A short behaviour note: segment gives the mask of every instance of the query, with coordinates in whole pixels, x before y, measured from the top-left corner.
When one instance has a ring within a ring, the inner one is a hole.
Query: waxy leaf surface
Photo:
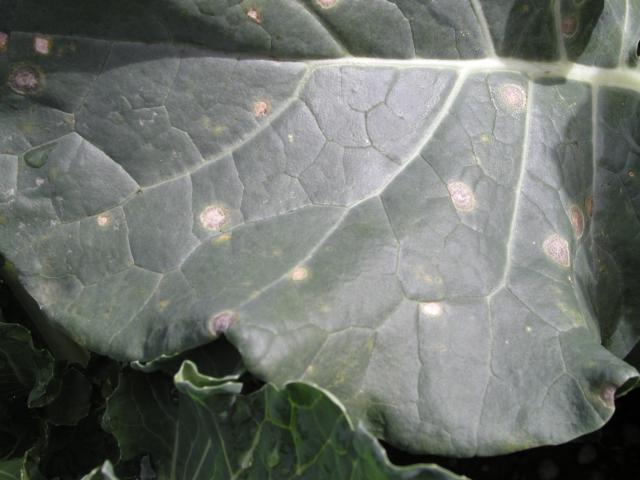
[[[640,328],[640,74],[636,50],[640,34],[640,6],[637,1],[405,0],[177,0],[125,2],[72,1],[0,1],[0,61],[0,253],[6,258],[5,275],[35,298],[44,317],[87,348],[121,359],[148,360],[190,349],[224,333],[239,350],[249,371],[279,385],[294,379],[311,381],[333,392],[370,430],[404,449],[454,455],[492,454],[565,441],[600,427],[613,413],[614,397],[634,386],[638,373],[621,359],[636,345]]]

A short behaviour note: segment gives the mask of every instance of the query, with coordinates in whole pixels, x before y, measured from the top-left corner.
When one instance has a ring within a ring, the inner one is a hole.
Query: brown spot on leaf
[[[564,267],[570,267],[570,261],[569,246],[568,241],[556,234],[552,234],[543,242],[543,249],[546,255],[552,259],[556,263]]]
[[[252,7],[246,11],[246,16],[257,24],[261,24],[262,22],[262,17],[260,13],[256,8]]]
[[[217,314],[212,317],[209,321],[209,330],[212,335],[216,337],[227,332],[232,325],[236,319],[236,315],[232,312],[228,311],[224,311]]]
[[[223,226],[226,221],[227,216],[223,208],[216,206],[208,206],[201,212],[200,217],[200,222],[203,228],[210,230],[219,230]]]
[[[466,212],[472,211],[475,207],[475,197],[470,187],[462,182],[450,182],[447,187],[454,207],[459,211]]]
[[[636,175],[634,171],[633,170],[629,170],[627,173],[627,174],[630,178],[634,178]]]
[[[101,227],[107,226],[108,225],[110,220],[108,215],[106,215],[102,214],[104,215],[99,215],[96,219],[97,224]]]
[[[28,66],[19,66],[14,68],[10,74],[8,80],[9,87],[15,92],[22,95],[33,94],[39,90],[41,81],[39,72],[35,68]]]
[[[4,32],[0,32],[0,52],[4,52],[7,48],[9,39],[8,35]]]
[[[570,38],[574,36],[578,30],[579,24],[578,18],[574,14],[568,15],[562,18],[561,25],[561,29],[562,33],[565,38]]]
[[[304,280],[308,278],[309,274],[307,268],[300,266],[298,266],[292,270],[290,276],[293,281],[299,282]]]
[[[506,83],[497,88],[497,101],[499,106],[504,110],[511,113],[517,113],[522,112],[526,109],[527,101],[527,95],[523,87],[517,84],[511,83]]]
[[[610,384],[603,387],[601,393],[601,398],[603,402],[607,407],[611,408],[615,408],[615,396],[617,388],[613,385]]]
[[[33,43],[33,47],[35,52],[42,55],[46,55],[50,54],[51,50],[51,46],[52,42],[50,38],[45,36],[39,35],[35,35]]]
[[[585,219],[581,209],[576,205],[571,205],[569,215],[570,220],[576,239],[580,239],[584,233]]]
[[[269,104],[265,101],[264,100],[260,100],[255,102],[254,103],[253,108],[253,112],[256,117],[258,118],[262,118],[266,116],[269,112],[270,108]]]
[[[593,212],[593,197],[594,196],[590,195],[585,199],[585,209],[588,216],[591,217]]]

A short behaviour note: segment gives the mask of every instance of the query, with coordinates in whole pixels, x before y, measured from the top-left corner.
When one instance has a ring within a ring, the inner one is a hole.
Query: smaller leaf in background
[[[241,394],[242,384],[230,378],[217,378],[202,374],[193,362],[185,361],[174,378],[179,395],[174,396],[170,379],[157,373],[145,374],[134,371],[124,371],[120,384],[108,402],[104,420],[105,428],[114,434],[120,446],[122,460],[130,460],[146,453],[150,454],[159,479],[212,480],[233,478],[380,479],[426,479],[447,480],[461,478],[438,467],[427,465],[399,468],[392,465],[378,442],[362,428],[353,428],[343,406],[329,393],[310,384],[292,383],[280,390],[270,384],[249,395]]]
[[[65,371],[62,377],[59,393],[55,399],[49,404],[44,407],[47,419],[51,423],[55,425],[76,425],[79,421],[87,416],[91,408],[91,399],[92,389],[90,381],[86,378],[84,374],[72,366]]]
[[[0,323],[0,397],[5,398],[15,398],[26,396],[28,405],[32,407],[41,406],[49,401],[47,389],[54,376],[54,361],[49,352],[35,348],[29,330],[21,325],[14,324]]]
[[[222,338],[204,345],[195,349],[189,350],[182,353],[170,356],[166,355],[147,362],[132,362],[131,367],[146,373],[160,371],[164,372],[170,375],[176,374],[185,360],[189,360],[200,366],[203,374],[215,377],[225,377],[234,376],[239,377],[245,370],[241,357],[237,349],[223,337]]]

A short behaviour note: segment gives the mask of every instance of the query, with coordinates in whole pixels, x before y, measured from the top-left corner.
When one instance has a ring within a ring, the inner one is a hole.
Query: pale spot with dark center
[[[260,100],[255,102],[254,103],[253,108],[253,112],[256,117],[258,118],[262,118],[266,116],[269,112],[270,108],[269,104],[265,101],[264,100]]]
[[[557,234],[552,234],[543,242],[543,249],[546,255],[556,263],[564,267],[569,267],[570,265],[569,245],[566,239],[562,238]]]
[[[470,187],[462,182],[450,182],[447,187],[453,204],[456,210],[463,212],[471,212],[475,207],[475,197]]]
[[[527,95],[523,87],[519,85],[511,83],[507,83],[499,87],[497,91],[497,98],[499,106],[504,110],[514,113],[522,112],[526,109],[527,101]]]
[[[570,222],[572,226],[576,239],[580,239],[584,232],[585,221],[584,216],[581,209],[576,205],[572,205],[569,214]]]
[[[262,24],[262,17],[260,13],[257,9],[253,7],[246,11],[246,16],[253,21],[258,24]]]
[[[443,308],[441,302],[426,302],[420,304],[420,311],[424,316],[433,318],[441,316],[443,312]]]
[[[217,314],[210,318],[209,323],[209,330],[212,335],[216,337],[227,332],[232,325],[236,319],[236,315],[232,312],[228,311],[224,311]]]
[[[23,95],[36,93],[40,87],[40,76],[37,70],[28,66],[21,66],[16,68],[10,73],[8,81],[9,87],[15,92]]]
[[[34,38],[33,47],[35,52],[42,55],[48,55],[51,51],[51,39],[47,37],[39,35],[36,35]]]
[[[332,7],[336,5],[337,1],[338,0],[316,0],[317,4],[321,7],[327,9]]]
[[[309,274],[309,272],[307,268],[300,266],[298,266],[292,270],[290,276],[293,281],[300,282],[308,278]]]
[[[223,208],[216,206],[209,206],[203,210],[200,215],[200,222],[203,227],[208,230],[219,230],[224,224],[226,220],[226,214]]]

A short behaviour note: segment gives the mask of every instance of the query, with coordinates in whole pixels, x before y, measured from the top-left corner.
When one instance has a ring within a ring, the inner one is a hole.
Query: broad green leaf
[[[460,478],[438,467],[424,465],[402,468],[392,467],[378,442],[360,427],[354,429],[342,406],[331,394],[309,384],[291,383],[281,389],[268,385],[249,395],[240,394],[241,383],[202,375],[191,361],[185,361],[174,379],[180,397],[172,398],[168,377],[157,374],[126,373],[109,401],[104,423],[118,438],[123,461],[148,453],[158,467],[158,479],[230,479],[295,478],[316,479],[333,478],[368,479],[449,479]]]
[[[251,372],[281,387],[292,379],[312,382],[336,394],[354,417],[401,449],[463,456],[498,453],[565,441],[600,427],[612,415],[615,395],[634,387],[638,372],[621,360],[639,340],[640,280],[640,74],[636,52],[640,33],[640,7],[636,1],[412,0],[214,0],[114,1],[108,10],[100,0],[3,1],[0,7],[4,44],[0,59],[0,253],[14,266],[6,273],[35,299],[44,318],[88,348],[119,359],[148,361],[198,347],[225,332]]]

